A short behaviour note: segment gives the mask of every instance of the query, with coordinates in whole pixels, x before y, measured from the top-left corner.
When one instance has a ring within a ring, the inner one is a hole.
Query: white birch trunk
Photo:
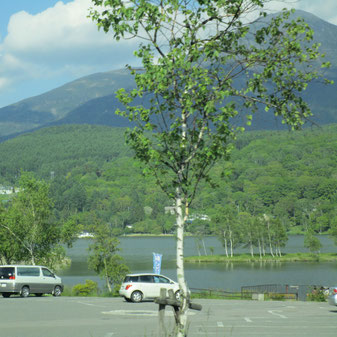
[[[260,239],[258,239],[258,245],[260,260],[262,257],[262,249]]]
[[[111,293],[112,291],[111,285],[109,281],[109,276],[107,270],[107,262],[105,258],[104,257],[105,272],[106,284],[109,292]]]
[[[270,253],[272,256],[273,258],[274,256],[272,244],[270,229],[270,225],[269,218],[266,214],[264,214],[264,218],[267,224],[267,229],[269,245]]]
[[[227,244],[226,231],[223,232],[224,241],[225,251],[226,257],[228,257],[228,249]]]
[[[265,242],[263,236],[262,238],[262,248],[263,256],[267,255],[266,254],[265,247]]]
[[[233,257],[233,241],[232,236],[232,232],[230,229],[229,233],[230,243],[230,256]]]
[[[208,255],[207,252],[204,240],[204,238],[200,239],[202,240],[203,247],[205,255],[206,257]]]
[[[250,253],[253,258],[254,256],[254,254],[253,243],[254,242],[250,241]]]
[[[177,328],[177,337],[185,337],[187,332],[187,314],[188,308],[187,287],[185,279],[184,266],[184,225],[185,221],[184,220],[182,200],[181,195],[180,189],[178,186],[177,190],[176,205],[176,211],[177,219],[176,217],[177,225],[177,257],[176,255],[177,263],[177,278],[180,289],[181,295],[181,305],[178,318],[179,320]]]

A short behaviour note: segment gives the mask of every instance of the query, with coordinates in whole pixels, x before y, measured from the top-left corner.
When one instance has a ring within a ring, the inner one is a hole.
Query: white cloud
[[[101,33],[98,33],[96,25],[87,17],[89,8],[92,3],[88,0],[78,0],[65,4],[59,2],[53,7],[35,16],[23,11],[17,13],[11,17],[8,27],[8,35],[5,40],[5,45],[15,52],[29,53],[31,51],[36,52],[37,48],[41,52],[52,52],[53,50],[73,48],[104,44],[112,44],[112,40],[107,36]]]
[[[299,9],[309,12],[319,17],[324,20],[337,25],[337,0],[325,0],[323,5],[321,1],[315,0],[266,0],[265,10],[272,12],[279,11],[284,8],[288,8],[288,9],[292,8]]]
[[[138,42],[132,40],[116,42],[111,35],[98,30],[96,24],[88,17],[89,9],[93,4],[91,0],[75,0],[66,4],[60,1],[53,7],[35,15],[22,11],[12,15],[9,22],[7,35],[0,43],[0,107],[18,100],[20,98],[27,97],[41,93],[73,79],[96,72],[121,68],[126,64],[135,64],[136,60],[132,54]],[[337,0],[324,0],[324,7],[321,2],[316,0],[292,0],[278,1],[267,2],[266,9],[277,11],[285,7],[293,7],[308,11],[337,25]],[[48,82],[48,86],[43,88],[43,84]],[[38,88],[33,87],[39,82]],[[19,90],[26,90],[20,94]],[[33,86],[30,80],[35,81]],[[12,96],[14,91],[16,96]]]
[[[320,1],[316,0],[299,0],[294,3],[294,8],[303,10],[311,13],[319,17],[324,20],[334,24],[337,24],[337,1],[335,0],[324,0],[324,3]]]
[[[7,87],[10,83],[10,80],[6,78],[1,78],[0,76],[0,90],[2,90],[2,89]]]
[[[98,31],[96,24],[88,17],[89,9],[93,3],[89,0],[75,0],[66,4],[60,0],[55,6],[35,15],[23,11],[13,14],[8,25],[8,34],[0,45],[0,75],[2,88],[6,88],[6,84],[27,81],[32,77],[36,79],[46,79],[57,75],[59,78],[63,74],[69,78],[74,78],[100,71],[105,71],[122,67],[127,63],[134,63],[133,49],[135,41],[126,41],[116,42],[111,34]]]

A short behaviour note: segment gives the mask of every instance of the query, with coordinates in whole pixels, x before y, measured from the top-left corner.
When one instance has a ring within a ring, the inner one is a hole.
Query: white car
[[[172,280],[165,276],[161,275],[154,274],[149,273],[149,274],[127,274],[124,280],[119,291],[120,296],[124,297],[126,301],[139,302],[143,300],[151,300],[155,298],[160,296],[160,289],[163,288],[168,289],[166,290],[172,289],[175,294],[177,300],[180,298],[180,294],[179,287],[178,283]]]
[[[328,302],[329,304],[333,306],[337,306],[337,287],[331,287],[330,289],[329,287]]]

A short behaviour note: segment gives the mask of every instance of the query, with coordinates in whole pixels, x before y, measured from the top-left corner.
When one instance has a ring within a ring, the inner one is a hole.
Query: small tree
[[[61,244],[64,243],[70,244],[74,239],[77,232],[76,225],[72,222],[67,222],[63,225],[55,223],[52,216],[53,202],[49,195],[49,185],[44,181],[37,180],[31,173],[22,173],[19,183],[20,187],[13,199],[8,203],[7,207],[0,210],[0,234],[5,239],[0,248],[3,258],[8,262],[29,262],[34,265],[37,263],[41,263],[52,266],[59,264],[65,256],[65,251]]]
[[[337,213],[336,215],[332,217],[331,222],[331,227],[329,231],[330,236],[334,241],[335,245],[337,245]]]
[[[103,223],[97,220],[92,230],[94,234],[93,242],[89,247],[90,254],[88,260],[89,268],[93,269],[101,278],[105,279],[106,285],[110,293],[113,291],[112,286],[113,285],[114,290],[117,290],[123,279],[129,270],[127,266],[122,263],[123,261],[122,257],[117,254],[119,242],[115,235],[113,234],[113,230],[109,224]]]
[[[15,239],[11,232],[7,229],[8,225],[7,212],[5,208],[0,205],[0,256],[2,264],[10,264],[18,260],[21,252],[21,246],[19,241]]]
[[[234,254],[234,249],[239,246],[242,242],[242,237],[240,228],[239,223],[239,219],[236,210],[232,204],[230,204],[226,207],[222,207],[219,205],[215,205],[213,212],[212,220],[215,223],[216,231],[218,237],[225,249],[225,253],[228,258],[229,254],[232,258]]]
[[[305,235],[304,240],[304,247],[308,249],[311,253],[318,254],[320,253],[320,249],[322,248],[322,244],[319,239],[315,236],[314,237],[314,233],[312,229],[308,229],[308,230]]]
[[[272,223],[273,237],[273,242],[275,247],[275,251],[276,255],[282,256],[281,248],[285,247],[286,244],[288,240],[288,237],[286,229],[281,219],[277,218],[278,219],[274,219],[270,222]]]
[[[117,40],[138,37],[144,42],[134,54],[142,60],[143,69],[138,72],[129,67],[135,78],[137,88],[128,93],[121,89],[117,96],[127,109],[121,113],[139,126],[128,133],[127,140],[135,152],[135,156],[146,165],[145,173],[153,175],[160,186],[175,203],[176,211],[177,243],[177,275],[182,297],[178,321],[177,336],[186,336],[187,330],[188,295],[184,271],[184,228],[190,206],[201,180],[211,182],[210,170],[220,158],[228,159],[232,148],[231,143],[237,131],[244,129],[234,127],[234,119],[240,111],[247,112],[247,124],[251,123],[252,113],[262,107],[278,116],[293,129],[298,129],[311,114],[310,110],[299,94],[317,74],[312,67],[312,62],[318,57],[317,46],[311,43],[313,32],[301,19],[289,20],[290,12],[285,11],[265,22],[248,22],[248,15],[254,12],[261,18],[267,15],[262,9],[267,0],[128,0],[91,0],[95,6],[105,6],[91,10],[91,16],[105,32],[112,31]],[[148,98],[149,106],[134,105],[135,97]]]
[[[42,181],[35,179],[32,174],[27,173],[23,173],[20,179],[20,190],[12,200],[7,210],[6,221],[2,225],[20,245],[21,251],[17,253],[16,259],[25,261],[29,261],[34,265],[38,261],[42,261],[55,247],[59,243],[60,232],[58,227],[51,222],[52,208],[53,204],[49,196],[49,185]]]

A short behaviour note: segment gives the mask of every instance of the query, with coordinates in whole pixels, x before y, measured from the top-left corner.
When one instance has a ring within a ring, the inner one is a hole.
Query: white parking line
[[[113,310],[111,311],[103,311],[102,314],[109,315],[113,315],[132,316],[146,316],[153,317],[158,316],[158,311],[144,310]],[[169,316],[174,315],[172,314],[174,313],[170,312],[165,313]]]
[[[283,315],[278,313],[278,312],[282,312],[282,310],[270,310],[267,312],[273,315],[277,316],[281,318],[286,319],[287,317]]]
[[[244,320],[249,323],[252,323],[252,320],[250,318],[246,317],[245,316]]]
[[[217,325],[219,328],[223,328],[224,327],[223,322],[217,322]]]
[[[108,315],[112,315],[131,316],[141,316],[154,317],[158,316],[158,310],[154,311],[155,310],[114,310],[110,311],[102,311],[102,314]],[[171,311],[167,310],[165,313],[166,316],[173,316],[173,311]],[[188,312],[188,316],[192,316],[196,314],[193,312]]]
[[[89,306],[99,307],[101,308],[105,308],[106,306],[94,304],[85,302],[77,301],[76,301],[77,303]]]

